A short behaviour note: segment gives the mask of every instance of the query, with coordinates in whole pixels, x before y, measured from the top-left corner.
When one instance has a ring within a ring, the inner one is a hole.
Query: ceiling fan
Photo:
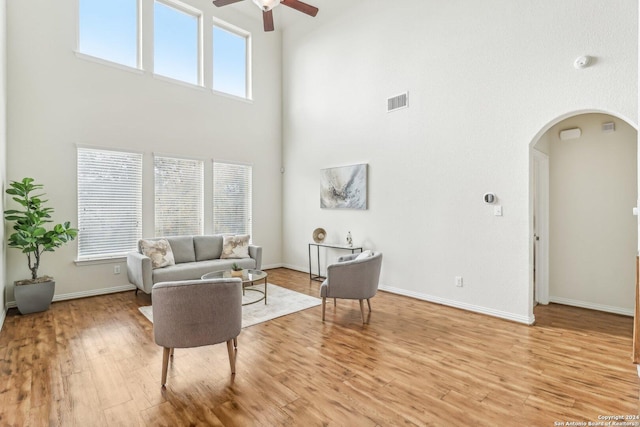
[[[274,31],[274,25],[272,9],[280,4],[290,7],[305,14],[315,17],[319,10],[319,9],[315,7],[298,0],[252,0],[263,12],[263,17],[264,31]],[[213,4],[218,7],[224,6],[238,2],[243,0],[213,0]]]

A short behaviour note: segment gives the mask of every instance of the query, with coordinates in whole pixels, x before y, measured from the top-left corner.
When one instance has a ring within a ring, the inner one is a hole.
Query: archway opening
[[[531,258],[532,296],[532,313],[535,304],[552,302],[633,316],[635,296],[635,261],[638,245],[638,223],[632,212],[638,192],[637,130],[624,119],[597,111],[562,117],[549,125],[531,144],[532,254]]]

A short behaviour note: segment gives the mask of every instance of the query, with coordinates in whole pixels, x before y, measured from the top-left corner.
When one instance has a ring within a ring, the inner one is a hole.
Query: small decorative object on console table
[[[232,265],[231,276],[234,277],[242,277],[243,275],[243,269],[237,263],[233,263]]]
[[[349,251],[353,254],[357,251],[362,252],[364,248],[360,247],[347,246],[338,244],[313,243],[309,243],[309,270],[310,280],[322,281],[327,278],[325,276],[321,276],[320,257],[319,251],[321,246],[322,247],[341,250],[345,250]],[[316,275],[312,273],[312,267],[311,263],[312,259],[311,252],[311,246],[315,246],[317,251],[317,268],[318,274]]]
[[[313,231],[312,236],[314,242],[318,243],[322,243],[324,240],[326,236],[326,231],[322,228],[317,228]]]
[[[352,235],[351,234],[349,230],[346,238],[347,246],[352,247],[353,245]]]

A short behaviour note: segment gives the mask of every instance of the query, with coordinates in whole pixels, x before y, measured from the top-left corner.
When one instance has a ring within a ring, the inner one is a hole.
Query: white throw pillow
[[[356,260],[360,260],[368,258],[372,256],[373,256],[373,252],[370,250],[366,250],[362,252],[354,259]]]
[[[175,261],[173,253],[170,244],[166,239],[150,240],[140,239],[139,244],[140,252],[151,259],[153,269],[174,265]]]
[[[249,258],[248,248],[249,244],[250,236],[248,235],[237,235],[233,236],[223,236],[223,248],[222,253],[220,257],[222,259],[230,259]]]

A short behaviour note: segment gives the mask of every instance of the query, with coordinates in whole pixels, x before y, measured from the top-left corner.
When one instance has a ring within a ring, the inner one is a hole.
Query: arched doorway
[[[554,302],[633,316],[633,303],[635,296],[635,258],[638,246],[638,223],[632,212],[638,195],[637,131],[625,118],[601,112],[578,112],[557,118],[536,136],[530,147],[531,151],[531,312],[536,303]],[[574,129],[560,137],[560,131]]]

